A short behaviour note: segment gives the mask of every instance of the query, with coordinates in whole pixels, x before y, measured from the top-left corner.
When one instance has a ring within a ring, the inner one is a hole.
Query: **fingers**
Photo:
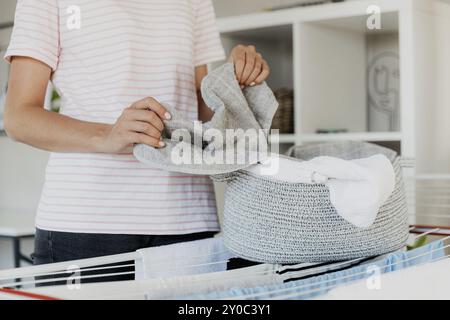
[[[170,120],[171,116],[169,112],[155,99],[151,97],[148,97],[137,102],[132,105],[131,108],[135,109],[146,110],[151,110],[157,114],[160,118],[161,119]]]
[[[263,65],[263,60],[261,55],[257,53],[256,57],[255,64],[252,72],[249,77],[245,80],[245,85],[247,86],[251,86],[256,84],[255,81],[260,74],[261,74]]]
[[[128,130],[133,131],[138,133],[142,133],[159,140],[161,140],[161,131],[159,130],[149,123],[140,121],[129,121],[131,122],[127,122],[125,126]]]
[[[233,64],[234,62],[236,76],[239,83],[241,82],[242,74],[243,74],[246,62],[246,56],[245,47],[243,46],[237,46],[233,51],[232,56]]]
[[[237,45],[233,50],[231,56],[231,60],[234,64],[237,81],[238,81],[242,88],[245,86],[252,86],[260,84],[266,80],[270,74],[270,70],[267,62],[263,58],[261,54],[257,52],[255,46],[251,46]]]
[[[131,132],[129,136],[130,137],[130,141],[128,141],[132,144],[144,144],[153,147],[157,148],[161,148],[165,146],[164,142],[160,140],[142,133]]]
[[[262,62],[262,70],[258,77],[256,78],[254,82],[257,84],[260,84],[264,82],[268,77],[270,73],[270,69],[268,64],[264,59]]]
[[[139,121],[151,124],[154,127],[161,132],[164,130],[164,124],[160,118],[154,111],[144,110],[139,110],[131,108],[128,108],[124,110],[123,115],[126,120],[133,121]]]
[[[161,139],[161,133],[164,129],[164,124],[159,116],[155,111],[151,111],[146,108],[138,109],[142,107],[142,100],[138,103],[135,103],[133,106],[128,108],[123,111],[121,119],[122,129],[126,131],[126,137],[127,143],[134,144],[145,144],[152,147],[161,148],[165,146],[165,143]]]
[[[257,56],[256,55],[256,48],[253,46],[248,46],[245,52],[245,66],[243,71],[239,83],[244,85],[254,70]]]
[[[162,119],[170,120],[171,116],[161,104],[153,98],[145,98],[124,109],[121,115],[113,126],[110,126],[110,130],[106,130],[104,140],[105,149],[113,153],[120,153],[129,151],[136,144],[143,144],[157,148],[162,148],[167,145],[161,139],[164,126]]]

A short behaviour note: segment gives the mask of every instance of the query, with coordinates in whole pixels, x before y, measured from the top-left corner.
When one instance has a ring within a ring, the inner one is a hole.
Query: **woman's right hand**
[[[161,134],[164,128],[164,124],[162,120],[171,120],[171,114],[154,98],[149,97],[136,102],[129,107],[125,109],[114,125],[109,126],[105,133],[102,148],[104,153],[123,153],[128,152],[134,144],[145,144],[157,148],[162,148],[166,145],[161,140]]]

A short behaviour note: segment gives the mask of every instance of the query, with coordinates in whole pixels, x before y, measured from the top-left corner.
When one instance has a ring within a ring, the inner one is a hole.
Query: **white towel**
[[[347,221],[358,227],[366,228],[372,225],[376,218],[381,206],[385,203],[392,193],[395,186],[395,173],[391,162],[386,156],[379,154],[367,158],[352,160],[344,160],[332,157],[318,157],[308,161],[299,161],[273,155],[265,163],[252,166],[244,170],[257,174],[269,175],[276,180],[292,183],[326,184],[330,191],[330,199],[338,214]],[[278,161],[278,165],[273,165]]]
[[[235,256],[228,251],[224,245],[221,237],[194,241],[143,249],[137,251],[142,259],[136,260],[136,268],[135,279],[139,280],[163,277],[169,277],[199,274],[224,271],[227,269],[227,260]]]

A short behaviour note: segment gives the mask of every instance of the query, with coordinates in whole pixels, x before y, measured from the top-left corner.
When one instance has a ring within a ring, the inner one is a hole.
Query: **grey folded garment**
[[[213,71],[203,79],[201,91],[204,101],[214,112],[213,118],[208,122],[203,124],[188,120],[181,113],[171,106],[164,104],[172,116],[172,120],[164,121],[165,129],[163,133],[163,141],[167,144],[164,148],[158,149],[145,145],[136,145],[134,149],[134,155],[141,162],[167,171],[194,174],[203,174],[212,175],[232,172],[245,168],[262,160],[268,153],[268,136],[272,121],[278,106],[275,96],[266,83],[241,90],[240,86],[236,79],[234,67],[231,63],[227,63]]]

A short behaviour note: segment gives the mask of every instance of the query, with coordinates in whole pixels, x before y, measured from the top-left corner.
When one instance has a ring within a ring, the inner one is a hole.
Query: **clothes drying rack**
[[[23,280],[21,279],[33,278],[41,276],[56,276],[56,278],[43,281],[66,281],[75,277],[68,276],[74,271],[70,269],[75,265],[85,271],[109,271],[131,266],[132,264],[105,266],[111,264],[123,263],[129,261],[136,261],[142,258],[138,252],[131,253],[80,260],[54,264],[20,268],[10,270],[0,271],[0,299],[5,296],[31,299],[46,300],[58,299],[58,295],[53,294],[52,287],[44,288],[39,290],[33,289],[14,289],[14,287],[21,287],[35,284],[40,282],[35,280]],[[106,288],[134,288],[129,290],[121,290],[122,294],[113,294],[98,296],[98,299],[146,299],[146,292],[150,291],[152,281],[148,281],[149,287],[145,288],[146,280],[139,283],[133,283],[137,281],[124,281],[126,282],[104,283],[93,284],[96,286],[104,285],[108,292],[110,290]],[[449,234],[450,228],[446,227],[411,226],[410,230],[413,240],[429,235],[443,236],[448,235],[439,241],[448,241],[450,238]],[[269,295],[277,294],[269,299],[300,298],[307,293],[300,294],[292,293],[293,289],[300,289],[300,287],[281,289],[273,292],[269,291],[262,294],[245,295],[238,298],[241,299],[257,299]],[[387,266],[392,266],[412,260],[420,258],[421,256],[433,253],[432,250],[416,256],[396,262]],[[131,274],[135,272],[116,272],[112,274],[110,273],[88,276],[98,278],[114,275]],[[196,281],[191,281],[189,285],[195,285],[204,281],[211,281],[210,277],[200,275]],[[238,272],[226,271],[230,274],[230,278],[248,277],[248,273],[240,276]],[[277,272],[288,269],[295,269],[296,266],[281,266],[273,270]],[[343,264],[352,263],[362,259],[356,259],[352,261],[340,262],[335,263],[336,268]],[[448,254],[445,255],[429,262],[430,263],[450,258]],[[336,285],[332,284],[337,281],[334,278],[328,289],[333,289]],[[300,274],[299,272],[293,272],[289,277],[294,278]],[[448,250],[450,244],[446,244],[443,248],[433,250]],[[173,260],[161,263],[167,265],[177,263]],[[87,278],[81,275],[75,278],[85,279]],[[62,278],[58,278],[66,273],[68,277]],[[349,275],[350,278],[358,276],[358,274]],[[309,294],[314,293],[314,290],[306,292]],[[256,271],[253,276],[260,276]],[[232,300],[237,298],[231,297],[226,298]],[[327,285],[326,280],[322,284]]]
[[[71,261],[46,265],[24,267],[8,270],[0,270],[0,299],[5,296],[14,296],[33,299],[50,299],[59,298],[58,292],[49,287],[40,289],[32,288],[37,284],[42,285],[54,281],[60,282],[70,279],[74,280],[95,278],[100,279],[111,276],[132,275],[136,272],[122,269],[134,267],[143,260],[140,252],[132,252],[123,254]],[[446,209],[450,207],[446,202],[450,201],[450,176],[439,176],[418,176],[413,180],[432,184],[424,186],[417,185],[413,188],[407,187],[408,200],[413,205],[420,202],[420,206],[414,208],[410,214],[412,221],[416,222],[410,226],[410,240],[422,239],[426,236],[434,236],[444,238],[436,241],[450,241],[450,227],[417,222],[423,218],[446,219],[444,223],[448,223],[450,216],[449,212],[441,213],[436,213],[436,209]],[[101,291],[98,286],[104,286],[105,290],[111,292],[118,288],[124,294],[107,294],[96,298],[117,299],[135,298],[139,299],[146,298],[146,294],[150,289],[145,286],[152,283],[151,279],[143,281],[103,282],[91,285]],[[288,288],[280,291],[276,298],[303,298],[300,294],[296,296]],[[248,273],[243,275],[238,272],[227,271],[227,276],[235,279],[249,277]],[[207,274],[198,276],[197,282],[210,281],[211,277]],[[279,266],[273,268],[275,273],[288,269],[295,269],[296,266],[283,267]],[[178,261],[161,261],[161,267],[172,266]],[[82,273],[78,276],[73,276],[75,265]],[[245,295],[241,299],[255,299],[259,296]],[[101,272],[95,275],[84,275],[90,271]],[[441,250],[449,251],[450,244],[446,244]],[[290,276],[294,278],[303,273],[293,272]],[[448,253],[436,260],[449,259]],[[335,264],[337,268],[341,264],[350,263],[348,261]],[[194,270],[202,265],[191,265]],[[264,276],[255,272],[252,276]],[[50,277],[43,280],[35,277]],[[330,289],[336,286],[330,283]],[[87,287],[92,284],[82,284]],[[435,200],[444,200],[444,203]],[[220,254],[219,251],[211,254]],[[300,264],[300,269],[305,264]],[[80,298],[78,295],[73,298]],[[72,298],[66,296],[62,298]],[[218,261],[222,263],[227,261]]]

